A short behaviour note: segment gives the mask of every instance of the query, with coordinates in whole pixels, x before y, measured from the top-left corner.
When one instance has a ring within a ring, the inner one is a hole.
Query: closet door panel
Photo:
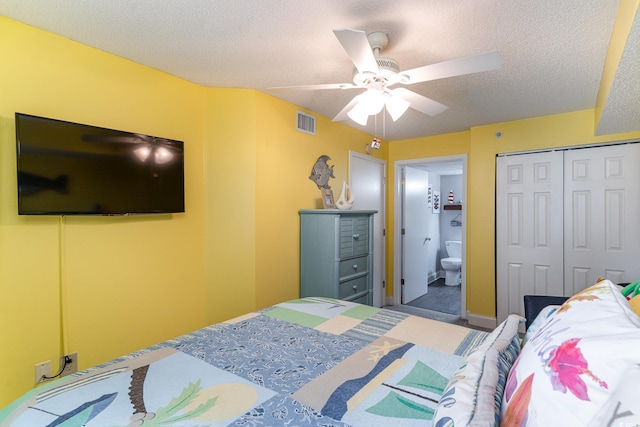
[[[562,276],[562,237],[562,212],[563,208],[562,195],[562,152],[548,152],[522,155],[516,155],[497,158],[496,181],[496,267],[497,319],[499,323],[511,313],[524,314],[523,296],[529,294],[563,295]]]
[[[571,295],[595,283],[600,276],[616,283],[628,282],[640,278],[640,269],[638,259],[640,252],[640,172],[637,166],[640,161],[640,144],[623,144],[565,151],[565,228],[565,295]]]

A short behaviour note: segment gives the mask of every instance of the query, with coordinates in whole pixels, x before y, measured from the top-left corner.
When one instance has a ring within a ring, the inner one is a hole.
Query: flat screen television
[[[184,145],[181,141],[63,121],[20,113],[16,113],[18,211],[19,215],[118,215],[184,212]]]

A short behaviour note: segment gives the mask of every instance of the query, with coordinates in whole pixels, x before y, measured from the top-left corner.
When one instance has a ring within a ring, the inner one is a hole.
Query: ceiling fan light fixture
[[[361,101],[360,100],[346,115],[352,120],[362,126],[366,126],[368,119],[369,115]]]
[[[398,96],[394,96],[390,94],[387,94],[385,104],[386,108],[390,115],[393,121],[395,121],[403,115],[410,106],[410,102]]]
[[[378,89],[368,89],[367,91],[360,95],[358,105],[362,105],[364,109],[368,115],[375,115],[382,111],[385,104],[384,96],[382,91]]]

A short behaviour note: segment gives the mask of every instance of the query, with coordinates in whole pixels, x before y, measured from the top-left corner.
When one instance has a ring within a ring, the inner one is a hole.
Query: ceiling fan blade
[[[379,68],[366,34],[364,31],[349,29],[335,29],[333,31],[336,36],[343,47],[360,73],[371,72],[376,74],[379,72]]]
[[[448,107],[438,102],[411,91],[404,88],[396,88],[391,91],[394,96],[398,96],[411,103],[410,107],[427,115],[432,116],[439,114],[446,110]]]
[[[357,95],[331,120],[334,121],[343,121],[349,118],[347,114],[358,102],[359,96],[361,95]]]
[[[266,89],[273,90],[314,90],[337,89],[353,89],[359,87],[351,83],[337,83],[335,84],[322,84],[310,85],[290,86],[270,87]]]
[[[411,84],[451,77],[498,69],[502,65],[502,60],[498,52],[494,50],[480,54],[463,57],[420,67],[405,71],[401,73],[409,77],[409,81],[404,84]]]

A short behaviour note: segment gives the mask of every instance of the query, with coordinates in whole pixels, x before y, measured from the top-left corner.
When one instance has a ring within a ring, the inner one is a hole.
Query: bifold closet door
[[[599,277],[604,277],[615,283],[622,283],[640,279],[640,143],[585,148],[565,151],[565,217],[564,232],[565,240],[564,261],[565,295],[572,295],[596,282]]]
[[[511,313],[524,314],[523,296],[529,294],[563,295],[563,231],[563,159],[562,152],[545,152],[501,157],[496,158],[496,293],[498,322],[502,321]]]
[[[497,320],[502,321],[511,313],[523,314],[523,296],[527,294],[570,296],[596,282],[602,276],[616,283],[623,283],[640,279],[640,143],[578,148],[559,151],[498,157],[496,164],[496,282]]]

